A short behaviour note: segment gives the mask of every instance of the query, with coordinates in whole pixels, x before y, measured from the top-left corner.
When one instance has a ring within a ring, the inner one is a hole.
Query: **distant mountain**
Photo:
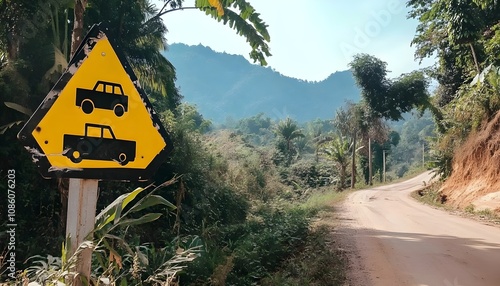
[[[196,105],[205,118],[221,123],[227,118],[239,119],[252,116],[262,112],[274,119],[289,116],[301,122],[312,120],[317,118],[324,119],[333,118],[336,109],[344,104],[346,100],[357,102],[360,98],[360,94],[350,71],[336,72],[321,82],[310,82],[285,76],[271,69],[249,63],[243,56],[216,52],[209,48],[201,45],[193,46],[182,44],[172,44],[164,55],[175,66],[177,73],[177,84],[185,101]]]

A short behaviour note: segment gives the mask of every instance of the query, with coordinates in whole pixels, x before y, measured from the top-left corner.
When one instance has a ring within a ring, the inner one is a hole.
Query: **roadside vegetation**
[[[284,284],[339,285],[343,279],[343,265],[328,245],[324,231],[310,227],[316,211],[312,208],[300,208],[296,202],[306,199],[318,187],[328,188],[334,186],[336,171],[329,161],[301,161],[302,154],[311,154],[310,145],[297,122],[291,119],[270,123],[253,139],[265,142],[266,147],[251,141],[237,130],[217,130],[192,106],[180,102],[182,97],[175,85],[175,68],[158,53],[165,47],[165,27],[159,16],[161,12],[147,1],[76,1],[54,1],[47,3],[40,1],[0,1],[0,21],[5,28],[0,34],[0,88],[1,100],[0,171],[4,179],[11,168],[16,170],[16,226],[15,273],[7,271],[12,250],[4,244],[9,236],[5,219],[0,234],[0,280],[17,285],[62,285],[73,275],[78,253],[89,247],[93,250],[92,275],[84,284],[101,285],[246,285],[280,282]],[[97,20],[109,19],[112,33],[129,58],[162,121],[170,132],[176,148],[169,160],[162,165],[150,183],[100,182],[97,222],[93,233],[74,255],[70,255],[65,237],[68,180],[64,179],[45,180],[40,177],[28,153],[17,143],[16,134],[57,80],[78,43],[70,40],[79,37]],[[215,18],[231,22],[234,29],[248,39],[253,49],[251,57],[264,65],[269,37],[264,23],[255,12],[246,1],[196,1],[197,8]],[[37,15],[43,6],[42,22],[36,24],[36,37],[21,35],[23,26]],[[165,9],[174,11],[181,7],[183,1],[165,1]],[[0,197],[0,214],[7,214],[6,196]],[[339,263],[329,271],[320,270],[319,265],[334,263]],[[0,185],[3,194],[7,193],[6,179]],[[234,8],[241,10],[241,14],[234,13]],[[308,256],[312,263],[303,263]],[[72,29],[73,24],[83,30]]]
[[[425,204],[459,215],[471,218],[479,221],[492,223],[493,224],[500,225],[500,216],[495,212],[490,209],[484,208],[479,210],[472,204],[467,205],[464,209],[458,209],[446,204],[447,199],[445,195],[440,192],[443,182],[436,182],[423,189],[412,193],[412,197]]]
[[[17,216],[16,277],[7,276],[7,225],[3,221],[0,236],[0,280],[15,284],[62,285],[72,273],[76,257],[68,254],[65,233],[68,181],[64,179],[45,180],[40,177],[27,152],[17,143],[16,134],[59,77],[78,43],[74,41],[93,23],[106,19],[131,62],[162,121],[171,134],[175,148],[169,160],[162,165],[152,181],[147,183],[101,182],[97,209],[99,213],[94,233],[79,249],[91,248],[93,252],[91,285],[344,285],[346,261],[329,234],[333,225],[314,224],[318,217],[330,213],[335,203],[345,198],[346,190],[395,180],[430,167],[436,168],[444,180],[453,173],[452,163],[456,151],[470,135],[488,125],[500,108],[498,70],[498,18],[500,7],[496,1],[465,2],[409,0],[410,16],[420,21],[413,44],[417,45],[417,58],[423,58],[436,54],[439,60],[437,66],[425,71],[417,71],[391,79],[387,78],[387,64],[371,55],[361,54],[354,57],[350,66],[362,94],[361,102],[347,102],[331,119],[300,123],[291,118],[273,119],[264,114],[221,125],[212,124],[191,105],[184,103],[175,83],[175,68],[159,52],[166,47],[166,28],[159,15],[181,9],[184,0],[164,1],[164,8],[156,7],[148,1],[75,1],[52,0],[48,5],[43,1],[5,1],[0,1],[0,23],[5,27],[0,34],[0,176],[5,178],[9,169],[16,169],[16,212]],[[269,55],[267,26],[247,1],[211,1],[196,1],[195,8],[230,26],[247,39],[252,49],[251,58],[264,66]],[[43,20],[35,26],[36,37],[25,36],[21,27],[39,12],[44,7]],[[438,189],[425,189],[421,199],[434,204],[447,200]],[[6,195],[0,197],[0,215],[7,213]],[[439,85],[434,95],[430,95],[429,84],[432,77]],[[480,71],[485,71],[478,84],[470,84]],[[1,194],[7,193],[6,179],[0,182]],[[480,216],[493,217],[493,212],[481,211]],[[479,213],[471,204],[465,211]]]
[[[432,155],[432,166],[436,168],[444,183],[439,190],[439,195],[447,198],[445,203],[454,208],[465,209],[482,197],[498,190],[497,180],[499,173],[498,163],[495,159],[499,151],[498,145],[499,139],[495,137],[500,107],[499,102],[499,27],[500,4],[495,1],[476,0],[467,2],[453,1],[431,1],[413,0],[406,3],[411,10],[408,16],[419,21],[415,36],[412,43],[416,48],[415,58],[420,59],[437,56],[438,61],[436,65],[426,71],[427,75],[435,79],[439,85],[429,101],[428,109],[433,115],[436,128],[435,137],[429,142]],[[498,212],[499,208],[494,206],[491,211]],[[482,182],[480,187],[476,188],[475,183]]]
[[[318,217],[331,216],[334,205],[345,197],[352,174],[348,163],[341,177],[339,162],[351,162],[351,146],[342,143],[333,120],[311,122],[300,124],[291,119],[273,120],[261,114],[239,121],[235,127],[218,127],[203,118],[192,105],[180,104],[174,111],[166,110],[161,114],[164,122],[171,132],[175,145],[180,146],[155,177],[157,188],[131,183],[102,182],[97,210],[109,210],[98,217],[109,217],[119,210],[113,207],[126,200],[129,205],[121,205],[122,219],[109,221],[104,225],[97,224],[94,239],[86,246],[95,248],[93,272],[93,280],[125,285],[146,284],[173,279],[183,285],[247,285],[255,283],[266,285],[342,285],[345,278],[345,258],[330,235],[332,225],[314,224]],[[17,146],[8,146],[19,153],[18,163],[11,165],[32,179],[21,182],[24,190],[33,190],[37,186],[44,186],[43,192],[19,192],[19,199],[27,205],[19,207],[19,240],[24,251],[19,251],[19,269],[27,269],[18,276],[18,283],[37,280],[39,284],[64,280],[75,261],[60,247],[64,241],[64,222],[60,210],[62,206],[56,182],[40,179],[27,154]],[[368,185],[360,168],[356,187]],[[30,236],[33,227],[40,227],[41,236]],[[397,176],[392,167],[389,158],[386,169]],[[16,135],[13,127],[2,138]],[[418,157],[412,165],[406,166],[410,170],[420,163]],[[128,219],[139,219],[132,225],[126,223]],[[39,222],[34,224],[30,217],[38,216]],[[407,122],[422,120],[411,116]],[[140,207],[147,199],[149,208]],[[400,130],[407,130],[404,123]],[[333,143],[329,138],[338,138]]]

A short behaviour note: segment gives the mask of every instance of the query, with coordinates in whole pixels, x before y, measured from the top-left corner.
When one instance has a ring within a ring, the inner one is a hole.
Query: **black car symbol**
[[[92,90],[80,88],[76,88],[76,106],[80,106],[84,113],[89,114],[93,112],[94,108],[113,110],[116,116],[121,117],[128,109],[128,97],[124,93],[121,85],[116,83],[101,81],[97,81],[97,82]]]
[[[85,135],[73,135],[65,134],[63,140],[64,150],[67,150],[63,154],[75,163],[79,163],[83,160],[93,160],[116,161],[122,165],[125,165],[129,162],[135,160],[136,152],[136,142],[127,140],[117,139],[116,138],[110,126],[89,123],[85,123]],[[99,128],[101,133],[100,137],[96,137],[88,136],[88,128],[90,127]],[[112,138],[104,138],[104,130],[108,130]]]

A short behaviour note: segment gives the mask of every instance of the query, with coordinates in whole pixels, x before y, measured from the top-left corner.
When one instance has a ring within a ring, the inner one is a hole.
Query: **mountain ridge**
[[[177,43],[169,46],[169,50],[162,54],[175,66],[177,73],[177,85],[186,102],[196,105],[204,117],[218,123],[224,122],[227,118],[238,119],[252,116],[262,112],[272,118],[282,119],[288,116],[301,122],[317,119],[329,119],[333,117],[335,110],[347,101],[357,102],[360,98],[360,93],[350,71],[342,71],[333,73],[324,80],[311,82],[286,76],[271,68],[252,64],[242,56],[216,52],[210,48],[200,45],[192,46]]]

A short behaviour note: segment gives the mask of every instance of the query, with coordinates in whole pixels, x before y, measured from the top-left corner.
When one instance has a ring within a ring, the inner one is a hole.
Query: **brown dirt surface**
[[[451,175],[442,186],[440,193],[446,197],[446,203],[454,207],[464,208],[472,204],[476,210],[489,209],[500,213],[500,113],[498,113],[493,120],[489,122],[480,130],[470,135],[466,142],[455,152],[452,168],[453,170]]]
[[[377,285],[384,286],[403,286],[407,285],[428,286],[440,285],[447,286],[500,286],[500,272],[498,266],[500,255],[500,228],[487,225],[422,204],[410,197],[411,193],[424,187],[433,175],[425,173],[410,180],[400,183],[353,192],[342,205],[339,214],[341,222],[335,233],[350,261],[348,285],[359,286]]]

